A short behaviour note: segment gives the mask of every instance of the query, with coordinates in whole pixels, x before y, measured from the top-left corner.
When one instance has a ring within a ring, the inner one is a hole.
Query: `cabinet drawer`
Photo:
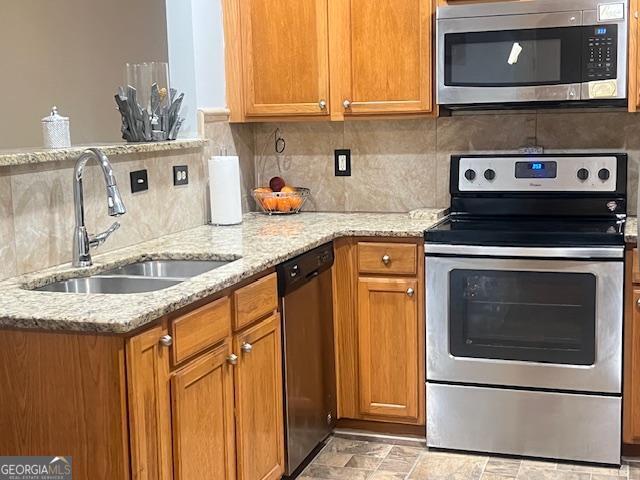
[[[274,311],[277,310],[278,305],[277,288],[277,278],[275,272],[244,287],[237,290],[234,294],[235,311],[234,324],[234,330],[239,330]]]
[[[174,342],[173,349],[173,359],[176,364],[214,345],[231,334],[231,303],[229,297],[225,297],[195,310],[173,321],[171,329]]]
[[[414,275],[417,273],[417,246],[413,244],[373,243],[366,243],[362,242],[358,244],[358,268],[360,273],[379,274],[391,274]]]

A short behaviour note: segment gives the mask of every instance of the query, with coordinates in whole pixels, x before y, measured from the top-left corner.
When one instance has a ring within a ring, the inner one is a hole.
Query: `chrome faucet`
[[[110,235],[121,226],[117,221],[104,232],[96,235],[89,235],[86,228],[84,214],[83,183],[84,168],[89,160],[95,159],[101,168],[105,179],[107,196],[108,210],[109,216],[117,217],[127,213],[114,177],[112,166],[107,157],[100,149],[92,148],[84,151],[77,160],[74,171],[74,192],[75,226],[73,241],[73,267],[87,267],[92,265],[90,247],[96,247],[104,243]]]

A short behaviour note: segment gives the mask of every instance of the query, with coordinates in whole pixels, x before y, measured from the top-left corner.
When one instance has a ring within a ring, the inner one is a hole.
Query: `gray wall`
[[[167,35],[164,0],[20,0],[3,2],[0,17],[0,48],[2,63],[0,74],[0,90],[2,97],[0,112],[0,148],[42,146],[40,119],[48,114],[50,107],[55,103],[64,115],[71,117],[71,139],[74,144],[120,141],[120,117],[115,108],[113,96],[117,87],[124,83],[124,67],[126,62],[167,61]]]

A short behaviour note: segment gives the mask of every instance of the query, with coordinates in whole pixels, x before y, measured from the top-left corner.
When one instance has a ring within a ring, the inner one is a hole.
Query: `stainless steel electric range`
[[[626,215],[626,154],[574,155],[453,156],[451,170],[452,207],[450,216],[425,233],[427,325],[427,445],[432,447],[611,464],[621,463],[621,426],[624,230]]]

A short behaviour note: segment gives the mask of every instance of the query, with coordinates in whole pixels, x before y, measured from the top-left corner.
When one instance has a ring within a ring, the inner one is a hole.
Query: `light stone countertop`
[[[245,215],[244,224],[228,227],[202,226],[101,255],[94,255],[94,266],[80,271],[65,265],[0,282],[0,327],[110,333],[118,334],[130,332],[164,315],[212,295],[315,247],[343,236],[421,237],[424,230],[438,222],[446,214],[443,209],[424,209],[417,220],[406,214],[360,213],[345,214],[335,213],[305,213],[289,216],[268,216],[254,213]],[[89,295],[30,291],[22,287],[36,288],[56,281],[99,273],[113,268],[145,259],[204,259],[237,260],[170,288],[150,293],[118,295],[96,294]]]
[[[0,149],[0,167],[61,161],[76,159],[86,148],[99,148],[108,156],[115,155],[169,151],[203,147],[208,141],[204,139],[179,139],[174,141],[131,143],[120,143],[77,145],[61,149],[28,148],[20,149]]]
[[[627,221],[625,227],[625,242],[630,243],[637,243],[637,217],[627,217]]]

